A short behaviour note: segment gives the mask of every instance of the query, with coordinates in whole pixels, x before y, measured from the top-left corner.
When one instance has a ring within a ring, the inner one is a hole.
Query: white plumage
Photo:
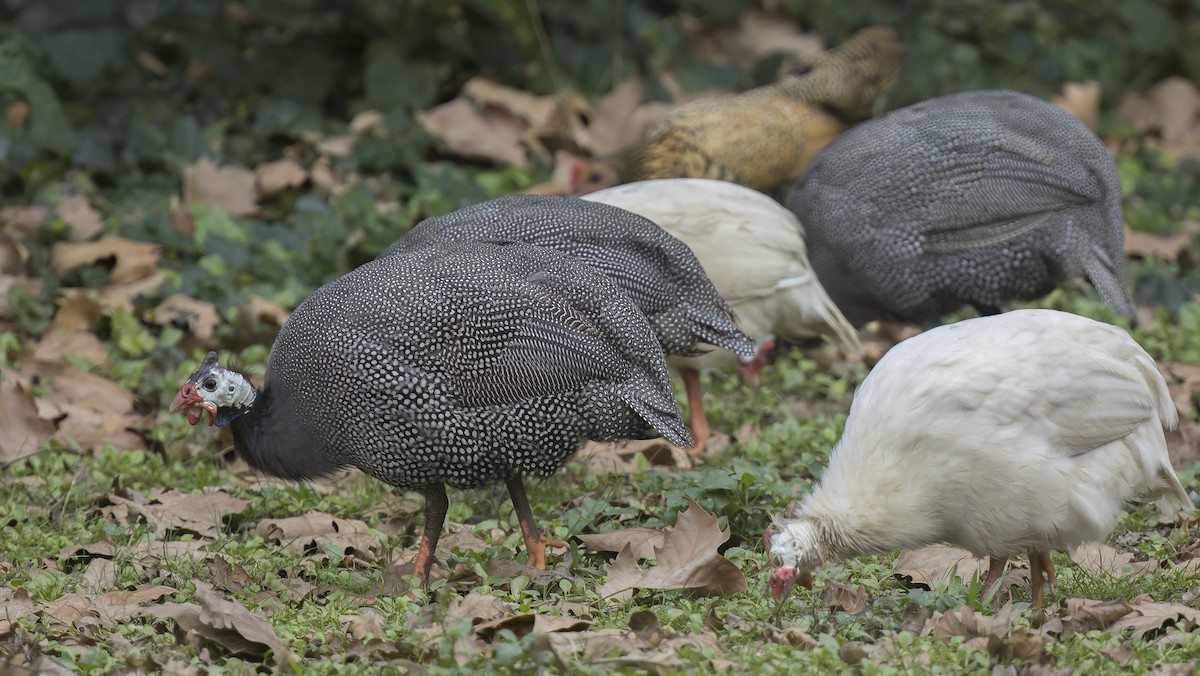
[[[1022,552],[1030,552],[1034,605],[1040,605],[1043,571],[1052,587],[1054,576],[1048,553],[1107,538],[1127,502],[1155,498],[1168,513],[1193,507],[1169,463],[1163,428],[1174,428],[1179,420],[1165,383],[1150,356],[1122,329],[1067,313],[1045,310],[1023,310],[941,326],[898,344],[875,366],[854,397],[844,434],[819,485],[803,501],[793,519],[778,519],[766,537],[773,562],[772,591],[781,598],[796,580],[811,586],[811,572],[821,565],[863,554],[948,542],[993,559],[987,583],[999,577],[1006,559]]]
[[[820,284],[808,260],[803,228],[796,216],[764,194],[733,183],[706,179],[656,179],[621,185],[586,195],[582,198],[630,210],[658,224],[690,247],[723,298],[734,309],[740,329],[760,344],[774,337],[792,341],[821,335],[854,353],[862,351],[857,334]],[[671,358],[671,364],[680,370],[687,386],[693,437],[701,447],[709,432],[701,404],[697,371],[731,365],[733,354],[715,349],[697,358]],[[743,375],[754,377],[762,361],[743,365]]]

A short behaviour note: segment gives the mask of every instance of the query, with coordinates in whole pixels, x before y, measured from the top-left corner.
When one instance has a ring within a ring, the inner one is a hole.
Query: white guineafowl
[[[792,340],[823,336],[853,353],[862,351],[856,332],[823,289],[808,260],[803,227],[793,214],[762,193],[727,181],[688,178],[649,180],[626,184],[585,195],[583,199],[619,207],[649,219],[688,245],[720,295],[733,308],[740,330],[762,345],[772,338]],[[704,438],[710,434],[703,410],[699,371],[732,365],[734,356],[724,351],[714,351],[696,358],[669,358],[670,363],[681,371],[687,391],[693,436]],[[740,366],[744,376],[753,382],[764,360],[760,358]]]
[[[776,599],[783,599],[796,581],[811,588],[813,571],[821,566],[861,555],[947,542],[992,559],[986,585],[996,582],[1007,559],[1026,551],[1030,555],[1033,606],[1041,607],[1044,576],[1052,588],[1055,573],[1048,553],[1107,538],[1126,503],[1155,498],[1163,511],[1190,510],[1193,504],[1170,466],[1163,429],[1175,427],[1178,414],[1152,358],[1122,329],[1071,314],[1046,310],[1024,310],[942,326],[900,343],[879,362],[855,395],[843,435],[818,486],[802,501],[793,517],[779,518],[764,536],[773,570],[770,585]]]

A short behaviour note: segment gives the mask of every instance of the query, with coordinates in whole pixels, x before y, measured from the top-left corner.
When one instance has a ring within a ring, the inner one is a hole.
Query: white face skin
[[[196,425],[206,410],[210,416],[210,425],[214,424],[221,409],[248,409],[253,403],[257,394],[252,385],[240,374],[224,369],[218,364],[214,353],[210,353],[199,368],[181,388],[170,409],[184,408],[190,424]]]
[[[820,567],[822,562],[818,549],[818,532],[813,523],[806,519],[784,523],[778,528],[769,528],[763,537],[769,556],[769,561],[773,570],[769,585],[773,596],[777,602],[783,602],[797,581],[810,590],[812,586],[812,573]]]

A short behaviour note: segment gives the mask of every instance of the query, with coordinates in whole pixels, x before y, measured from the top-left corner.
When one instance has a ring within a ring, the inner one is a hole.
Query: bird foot
[[[527,543],[527,548],[529,552],[529,557],[526,565],[541,570],[545,570],[546,566],[546,547],[564,548],[568,547],[567,543],[557,538],[542,536],[539,541]]]

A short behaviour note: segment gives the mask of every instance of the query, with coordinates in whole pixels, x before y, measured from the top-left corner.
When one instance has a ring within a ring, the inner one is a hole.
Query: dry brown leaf
[[[1100,601],[1089,599],[1071,598],[1065,600],[1065,607],[1066,615],[1061,618],[1063,628],[1075,633],[1085,633],[1089,631],[1104,629],[1119,619],[1127,615],[1132,611],[1132,607],[1123,600]]]
[[[1098,652],[1114,662],[1119,666],[1125,667],[1131,663],[1134,657],[1134,653],[1132,649],[1125,645],[1117,645],[1106,648],[1099,649]]]
[[[643,138],[648,130],[665,116],[674,106],[661,102],[642,104],[643,89],[641,79],[633,74],[621,82],[593,105],[586,130],[576,139],[576,144],[595,155],[608,155],[631,145]]]
[[[1100,83],[1095,81],[1064,83],[1061,92],[1052,96],[1050,102],[1080,120],[1091,130],[1095,130],[1098,117],[1100,100],[1102,91]]]
[[[472,159],[484,159],[507,165],[528,166],[525,150],[521,142],[525,131],[525,124],[508,114],[494,110],[480,109],[466,99],[458,98],[417,114],[418,123],[430,134],[439,138],[453,154]]]
[[[474,629],[476,636],[485,641],[490,642],[497,632],[506,629],[512,632],[518,637],[523,637],[529,634],[541,634],[555,632],[577,632],[587,630],[593,623],[589,620],[563,616],[524,614],[505,617],[477,624]]]
[[[0,226],[11,227],[18,235],[29,235],[38,229],[47,219],[49,215],[48,209],[44,206],[33,205],[29,206],[12,206],[0,207]]]
[[[10,379],[4,378],[0,383],[0,411],[3,411],[3,424],[0,424],[0,466],[7,465],[36,453],[55,431],[54,424],[39,417],[35,398],[26,388]]]
[[[219,312],[214,304],[181,294],[173,294],[165,299],[155,308],[148,312],[148,321],[161,326],[176,325],[185,326],[198,339],[204,344],[212,340],[216,327],[222,323]]]
[[[691,457],[686,450],[673,445],[660,438],[644,440],[630,440],[612,443],[587,442],[575,455],[573,461],[583,463],[593,474],[632,474],[640,471],[635,456],[643,456],[650,466],[677,469],[689,469],[692,465]]]
[[[90,289],[62,289],[57,302],[58,308],[52,324],[52,329],[61,330],[81,330],[86,331],[103,316],[102,309]]]
[[[350,156],[357,141],[357,136],[348,134],[324,138],[317,142],[317,149],[322,155],[341,158]]]
[[[654,558],[656,548],[662,547],[665,536],[665,531],[651,528],[633,527],[595,534],[581,534],[576,536],[583,542],[586,548],[596,551],[619,552],[628,545],[631,549],[631,553],[639,560]]]
[[[70,239],[77,242],[90,239],[100,233],[103,227],[103,223],[99,214],[91,205],[86,197],[81,195],[72,195],[60,201],[56,207],[57,216],[68,225],[70,232]]]
[[[258,190],[263,197],[271,197],[281,193],[288,189],[303,185],[308,180],[308,173],[298,162],[290,158],[284,158],[276,161],[259,164],[255,169],[255,173]]]
[[[737,566],[718,553],[718,547],[729,539],[731,531],[718,529],[716,517],[707,513],[697,504],[689,499],[689,508],[680,514],[675,527],[666,533],[661,547],[654,548],[656,564],[646,569],[640,568],[630,546],[626,546],[609,567],[606,581],[597,591],[602,598],[629,599],[635,589],[690,589],[706,595],[728,595],[745,591],[747,587],[745,577]]]
[[[182,493],[175,488],[152,496],[148,501],[141,502],[113,495],[107,497],[115,505],[126,505],[130,513],[141,516],[151,528],[156,538],[161,538],[169,532],[181,531],[195,534],[202,537],[215,538],[222,533],[224,517],[243,512],[249,503],[220,490],[201,494]]]
[[[90,625],[94,625],[106,628],[148,611],[139,604],[154,601],[168,594],[177,593],[176,589],[167,586],[157,585],[140,588],[132,591],[115,591],[93,596],[74,594],[66,595],[47,604],[40,611],[43,618],[47,620],[51,626],[63,631]]]
[[[241,166],[219,166],[210,158],[205,156],[193,164],[183,168],[183,204],[187,207],[198,204],[212,207],[220,210],[232,217],[239,217],[252,215],[257,212],[257,194],[255,173]]]
[[[968,639],[978,637],[985,637],[991,635],[992,618],[984,615],[964,605],[956,611],[950,611],[940,614],[935,614],[927,623],[922,633],[947,644],[953,637],[963,637]]]
[[[356,613],[339,616],[339,621],[343,622],[343,629],[356,641],[363,644],[379,641],[385,638],[388,619],[383,613],[373,608],[360,608]]]
[[[1107,577],[1142,577],[1150,574],[1158,569],[1158,562],[1149,560],[1133,562],[1133,554],[1119,551],[1101,543],[1092,542],[1082,545],[1071,552],[1071,560],[1091,575]]]
[[[0,588],[0,636],[6,633],[11,624],[37,610],[38,604],[32,600],[27,589],[23,586],[15,589],[7,588]]]
[[[1132,126],[1140,133],[1159,133],[1164,153],[1174,157],[1200,154],[1200,92],[1195,83],[1181,77],[1173,76],[1165,79],[1144,93],[1127,92],[1122,97],[1117,110],[1118,117]]]
[[[80,586],[83,591],[89,594],[96,594],[115,586],[117,577],[118,567],[114,560],[106,558],[94,558],[88,564],[81,577]]]
[[[195,597],[199,604],[166,603],[158,607],[148,609],[148,613],[160,617],[174,619],[184,632],[195,634],[218,644],[233,654],[261,657],[269,650],[277,665],[294,663],[296,659],[271,626],[251,613],[245,606],[214,591],[211,585],[199,580],[193,580],[196,590]]]
[[[476,591],[472,591],[462,597],[457,597],[452,600],[447,611],[447,618],[459,620],[468,620],[473,625],[498,619],[506,616],[510,610],[509,604],[490,594],[484,594]]]
[[[365,110],[356,114],[349,123],[348,128],[351,132],[357,135],[367,135],[382,136],[387,133],[387,125],[385,116],[381,112],[374,110]]]
[[[269,541],[278,542],[290,553],[300,554],[313,547],[322,550],[328,545],[338,548],[345,554],[356,552],[366,552],[380,545],[379,538],[369,533],[370,527],[363,521],[339,518],[322,512],[313,511],[300,516],[280,519],[270,519],[259,521],[253,532]]]
[[[791,627],[781,631],[777,631],[771,628],[764,629],[764,635],[767,640],[780,644],[808,650],[817,648],[821,645],[816,639],[798,627]]]
[[[556,657],[561,667],[566,668],[581,662],[589,663],[602,656],[613,654],[622,654],[636,648],[637,640],[633,632],[626,629],[606,628],[579,632],[553,632],[536,636],[533,645],[535,651],[548,652]]]
[[[1124,248],[1126,255],[1136,258],[1144,258],[1155,256],[1168,261],[1177,261],[1183,253],[1187,251],[1191,243],[1192,233],[1183,231],[1167,236],[1133,230],[1126,226]]]
[[[1200,611],[1180,603],[1147,601],[1140,603],[1135,599],[1131,612],[1112,624],[1110,628],[1112,632],[1118,633],[1128,629],[1133,629],[1132,640],[1139,640],[1149,633],[1156,632],[1172,625],[1178,626],[1186,632],[1200,625]]]
[[[133,301],[138,297],[148,294],[156,290],[163,282],[165,278],[161,272],[157,271],[147,277],[137,281],[124,284],[110,284],[98,290],[97,296],[102,310],[109,312],[114,309],[119,308],[132,312],[134,311]]]
[[[666,636],[659,620],[653,612],[648,610],[638,610],[631,614],[629,621],[629,627],[639,639],[653,646],[659,645]]]
[[[1013,629],[1009,635],[1005,636],[992,635],[988,637],[986,651],[995,659],[1005,663],[1018,660],[1028,664],[1044,664],[1053,663],[1056,658],[1048,652],[1047,647],[1051,639],[1045,635],[1027,627],[1021,626]]]
[[[553,97],[536,95],[498,83],[483,77],[476,76],[467,81],[462,90],[463,95],[482,106],[492,107],[526,123],[534,135],[538,135],[551,126],[553,120],[560,107]]]
[[[108,236],[94,242],[57,242],[52,246],[51,263],[56,274],[61,275],[77,268],[110,258],[114,261],[109,280],[111,285],[119,285],[139,281],[151,276],[156,270],[161,249],[160,245],[113,236]]]
[[[965,550],[938,544],[916,550],[903,552],[895,563],[895,577],[901,581],[931,590],[936,582],[951,582],[960,581],[965,584],[977,575],[981,578],[987,574],[987,563]]]
[[[50,330],[45,333],[40,341],[33,347],[32,356],[37,361],[52,363],[63,361],[68,354],[80,358],[95,366],[105,365],[108,360],[108,347],[92,332],[80,330]]]
[[[194,540],[146,540],[124,548],[122,552],[138,565],[149,565],[163,561],[181,561],[185,559],[193,561],[201,561],[212,555],[204,549],[207,545],[206,541]]]
[[[684,19],[684,30],[690,53],[700,60],[718,64],[732,64],[742,68],[751,68],[759,59],[771,54],[781,54],[802,62],[809,62],[824,51],[823,39],[818,35],[803,33],[793,16],[785,12],[752,9],[740,13],[736,22],[731,21],[715,26],[688,18]]]
[[[252,578],[240,564],[230,562],[222,556],[216,554],[207,562],[211,581],[215,587],[235,594],[253,582]]]
[[[850,615],[856,615],[865,608],[868,600],[865,588],[842,583],[834,580],[826,580],[824,589],[822,593],[822,600],[825,606],[833,610],[840,610]]]

